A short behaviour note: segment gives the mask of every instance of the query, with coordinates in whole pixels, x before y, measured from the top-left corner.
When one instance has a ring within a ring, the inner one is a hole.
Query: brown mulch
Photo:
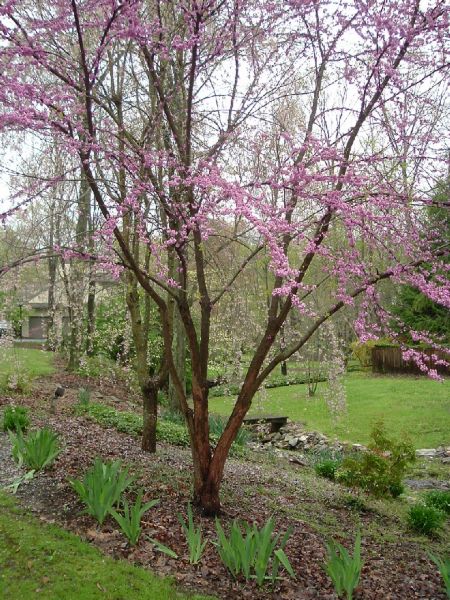
[[[319,507],[302,475],[301,467],[290,464],[284,459],[274,458],[272,463],[259,456],[243,461],[229,460],[224,476],[222,524],[235,518],[263,523],[274,513],[278,531],[285,531],[290,525],[295,529],[285,549],[297,575],[297,580],[285,578],[272,588],[268,585],[260,589],[253,583],[235,582],[221,563],[214,546],[210,543],[200,564],[196,566],[189,565],[187,547],[177,516],[179,512],[185,514],[191,491],[190,475],[192,462],[188,450],[161,444],[156,455],[143,454],[136,438],[100,426],[82,417],[75,417],[72,410],[79,387],[86,384],[86,380],[60,371],[57,376],[37,383],[31,396],[19,400],[32,408],[33,426],[48,425],[61,435],[63,450],[53,467],[21,487],[17,495],[21,503],[46,522],[53,522],[78,534],[114,557],[127,559],[160,574],[174,576],[182,588],[210,594],[223,599],[333,600],[337,598],[322,566],[325,554],[325,538],[307,520],[298,518],[299,506],[315,511],[324,521],[332,519],[352,540],[358,525],[355,513],[333,502],[333,491]],[[364,534],[364,528],[374,523],[398,531],[398,523],[376,514],[367,513],[362,518],[364,568],[356,597],[360,600],[446,600],[440,577],[421,545],[398,536],[391,541]],[[139,478],[139,486],[145,489],[145,500],[160,498],[159,504],[144,516],[143,533],[137,546],[131,549],[110,518],[99,528],[92,518],[81,514],[83,507],[66,479],[79,476],[91,465],[96,455],[106,459],[119,458],[128,463]],[[92,392],[105,398],[114,397],[115,409],[129,409],[139,401],[123,385],[102,383],[101,387],[91,380]],[[17,469],[11,460],[8,437],[0,434],[0,486],[17,475]],[[57,382],[67,387],[64,397],[59,400],[56,416],[48,414],[49,400]],[[201,524],[204,535],[211,540],[215,539],[215,520],[205,518],[196,510],[196,521]],[[148,537],[156,538],[179,555],[178,561],[158,552]],[[0,405],[9,403],[12,399],[0,396]]]

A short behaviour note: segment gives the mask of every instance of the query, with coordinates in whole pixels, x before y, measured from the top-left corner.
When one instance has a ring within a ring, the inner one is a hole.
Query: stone
[[[290,458],[289,456],[289,462],[296,464],[300,466],[304,466],[304,467],[308,466],[308,464],[304,459],[303,461],[303,457],[299,458],[295,456],[291,456]]]
[[[291,448],[295,448],[298,444],[299,442],[299,438],[295,437],[292,437],[288,439],[288,443]]]
[[[431,457],[431,458],[436,456],[436,449],[420,449],[416,450],[416,456],[421,457]]]

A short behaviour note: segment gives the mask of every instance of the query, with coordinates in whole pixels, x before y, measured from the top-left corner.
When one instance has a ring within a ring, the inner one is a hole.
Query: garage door
[[[29,317],[29,338],[38,339],[43,339],[47,337],[47,325],[49,317]]]

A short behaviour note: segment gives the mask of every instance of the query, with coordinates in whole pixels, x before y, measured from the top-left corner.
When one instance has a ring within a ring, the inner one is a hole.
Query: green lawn
[[[12,348],[0,348],[0,389],[6,386],[7,379],[13,375],[30,380],[36,377],[51,375],[54,371],[53,361],[54,357],[53,353],[37,349],[31,349],[14,347]]]
[[[4,600],[24,600],[34,598],[49,600],[158,600],[207,600],[204,596],[188,595],[177,592],[171,580],[157,577],[147,570],[135,566],[125,561],[118,561],[104,556],[96,549],[75,536],[56,527],[42,524],[35,518],[25,514],[17,508],[10,497],[0,493],[0,598]]]
[[[383,419],[389,432],[399,435],[407,433],[417,447],[436,447],[440,445],[450,445],[450,380],[441,383],[422,377],[375,376],[363,373],[353,373],[346,376],[347,404],[347,414],[343,415],[337,423],[333,421],[323,397],[324,384],[319,384],[315,398],[308,398],[306,385],[301,385],[267,389],[267,400],[255,400],[249,415],[266,414],[287,415],[290,419],[304,423],[307,429],[316,430],[340,439],[364,444],[368,442],[370,430],[376,420]],[[235,398],[210,398],[210,411],[229,416]]]

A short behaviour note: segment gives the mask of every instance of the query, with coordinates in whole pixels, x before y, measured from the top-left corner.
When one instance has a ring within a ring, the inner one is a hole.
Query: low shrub
[[[428,492],[424,496],[424,501],[425,505],[436,508],[450,515],[450,491],[438,490],[433,490]]]
[[[182,425],[186,424],[185,423],[185,417],[181,412],[173,410],[167,407],[164,407],[161,413],[161,418],[162,420]]]
[[[346,600],[352,600],[354,591],[358,585],[360,578],[363,562],[361,559],[361,537],[358,532],[356,538],[352,557],[344,546],[332,540],[326,544],[327,550],[327,559],[324,568],[326,572],[332,580],[337,594],[341,598],[345,596]]]
[[[85,406],[78,404],[75,408],[76,414],[82,415],[98,423],[104,427],[111,427],[128,434],[138,436],[142,434],[143,426],[143,420],[141,415],[125,411],[118,411],[114,408],[97,403],[92,402]],[[171,421],[160,418],[157,422],[157,440],[161,442],[183,447],[190,447],[190,442],[189,434],[184,423]],[[232,455],[242,455],[245,450],[234,443],[231,450]],[[218,439],[217,435],[211,434],[210,439],[213,444],[217,443]]]
[[[86,406],[78,405],[74,408],[77,414],[81,414],[105,427],[110,427],[115,428],[119,431],[133,435],[141,435],[143,426],[142,423],[142,416],[133,413],[122,411],[118,411],[111,407],[97,403],[92,402]]]
[[[345,494],[342,499],[342,503],[348,508],[360,512],[367,512],[370,510],[367,506],[363,498],[359,496],[351,494]]]
[[[328,459],[321,462],[317,462],[314,467],[316,474],[320,476],[331,480],[335,480],[336,473],[341,464],[340,461]]]
[[[12,454],[17,463],[21,466],[23,464],[36,471],[42,470],[51,465],[59,454],[61,450],[59,446],[58,435],[46,427],[30,433],[25,439],[20,429],[17,433],[9,432],[10,439],[12,443]]]
[[[25,432],[29,426],[30,421],[27,408],[22,406],[10,406],[12,405],[6,407],[3,417],[3,422],[2,426],[4,431],[19,431]]]
[[[227,420],[222,417],[214,415],[209,416],[209,424],[210,434],[213,438],[218,440],[221,436],[226,426]],[[245,446],[249,440],[250,435],[248,431],[243,427],[241,427],[238,432],[236,437],[233,443],[239,446]]]
[[[376,340],[369,340],[363,343],[356,341],[351,344],[351,348],[353,356],[358,360],[361,366],[366,368],[371,366],[372,362],[372,357],[371,355],[373,347],[379,342]]]
[[[232,522],[229,536],[227,537],[218,519],[216,519],[216,528],[218,539],[216,544],[220,558],[235,579],[241,574],[247,580],[255,578],[258,585],[262,586],[267,579],[273,583],[277,580],[280,566],[284,567],[291,577],[295,578],[295,574],[289,561],[284,551],[287,542],[292,533],[292,527],[281,538],[281,534],[273,535],[274,527],[274,521],[271,517],[260,530],[255,523],[251,526],[245,522],[243,526],[244,532],[237,521]]]
[[[80,406],[85,407],[89,405],[91,397],[90,391],[88,389],[84,388],[80,388],[78,392],[78,402]]]
[[[131,545],[135,545],[139,539],[142,530],[141,525],[142,516],[160,501],[156,499],[146,503],[142,504],[143,491],[141,489],[136,498],[135,503],[130,506],[126,499],[123,500],[123,514],[113,509],[109,511],[118,524],[122,531],[129,541]]]
[[[436,534],[443,524],[445,520],[445,513],[442,511],[432,506],[427,506],[421,502],[410,507],[407,518],[409,527],[414,531],[421,534],[430,536]]]
[[[158,420],[157,425],[157,439],[173,445],[188,447],[190,444],[190,440],[188,432],[185,426],[161,420]]]
[[[402,493],[404,488],[402,482],[408,465],[415,461],[415,448],[408,440],[396,441],[387,437],[383,423],[377,423],[372,431],[371,440],[367,451],[352,456],[348,456],[343,460],[341,468],[336,472],[336,479],[340,482],[351,487],[359,487],[378,497],[396,497]]]
[[[85,512],[94,517],[101,525],[116,504],[118,505],[122,493],[133,483],[134,479],[122,465],[120,461],[116,461],[104,463],[101,459],[97,458],[94,462],[93,466],[85,473],[83,480],[68,480],[86,507]]]

